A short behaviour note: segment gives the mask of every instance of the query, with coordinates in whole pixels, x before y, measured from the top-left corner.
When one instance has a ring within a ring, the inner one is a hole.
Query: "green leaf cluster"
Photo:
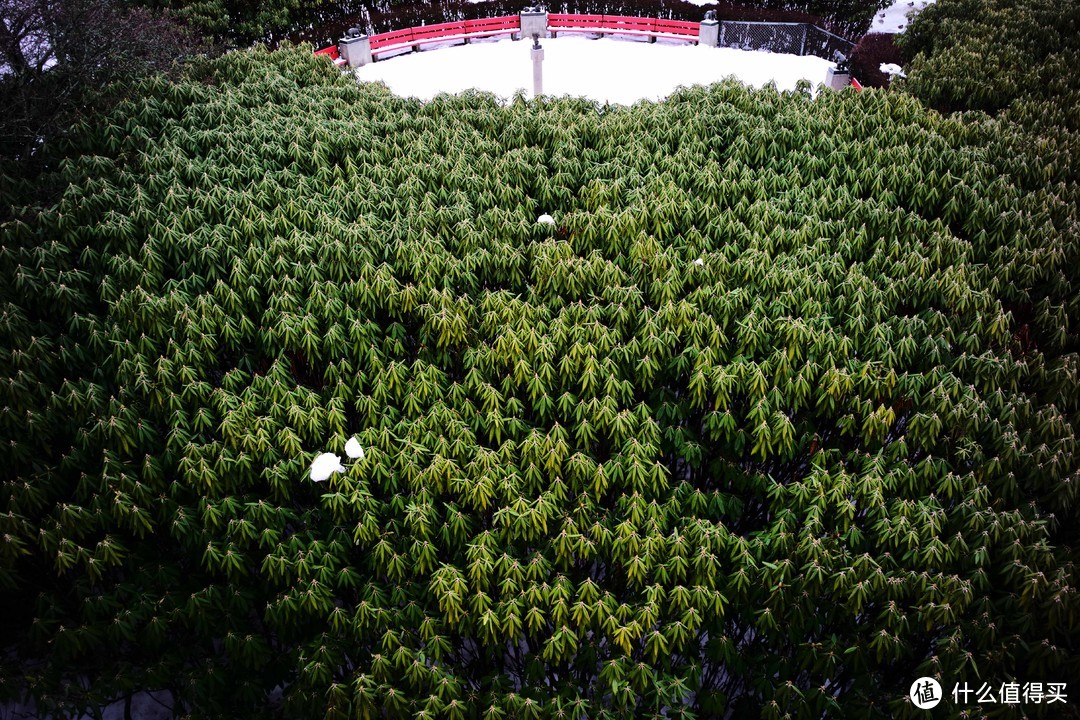
[[[1080,9],[1075,2],[1051,2],[1047,0],[947,0],[927,7],[916,15],[910,27],[897,41],[913,61],[905,87],[929,105],[947,110],[979,110],[994,114],[1012,107],[1017,114],[1025,113],[1016,105],[1040,105],[1025,112],[1049,112],[1049,106],[1057,106],[1056,123],[1077,130],[1076,95],[1079,90],[1075,70],[1080,63]]]
[[[59,713],[91,709],[134,688],[166,688],[190,717],[265,717],[275,688],[284,689],[280,717],[560,718],[911,716],[906,687],[921,674],[951,679],[1076,677],[1076,588],[1077,424],[1080,420],[1076,210],[1054,186],[1036,189],[990,155],[1004,128],[943,119],[904,94],[752,91],[733,83],[680,91],[669,102],[614,109],[567,98],[501,103],[480,93],[418,103],[342,77],[324,60],[303,51],[243,52],[197,66],[183,83],[154,80],[107,122],[87,128],[62,201],[5,223],[0,258],[0,426],[4,434],[0,568],[11,656],[26,670],[1,685]],[[306,479],[315,454],[340,451],[355,433],[366,456],[322,486]]]

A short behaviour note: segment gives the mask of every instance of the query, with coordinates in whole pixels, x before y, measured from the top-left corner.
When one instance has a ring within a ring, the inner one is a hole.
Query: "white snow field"
[[[928,5],[932,4],[935,0],[898,0],[889,7],[876,13],[868,33],[884,33],[895,34],[904,32],[913,16]]]
[[[641,100],[662,100],[680,86],[707,85],[731,77],[756,88],[774,81],[778,90],[792,90],[800,79],[808,80],[812,88],[823,82],[832,63],[822,58],[677,44],[567,35],[541,41],[545,56],[543,62],[543,95],[584,97],[603,103],[630,105]],[[397,95],[428,100],[440,93],[458,93],[472,88],[510,99],[520,89],[532,96],[531,42],[506,39],[430,49],[397,56],[357,68],[356,75],[360,81],[382,81]]]

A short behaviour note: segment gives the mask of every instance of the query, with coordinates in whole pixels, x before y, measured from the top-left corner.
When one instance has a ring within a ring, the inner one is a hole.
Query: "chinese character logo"
[[[942,692],[940,684],[932,678],[927,677],[923,677],[916,680],[912,685],[910,689],[909,694],[915,706],[921,709],[930,709],[935,707],[941,702],[942,696]]]

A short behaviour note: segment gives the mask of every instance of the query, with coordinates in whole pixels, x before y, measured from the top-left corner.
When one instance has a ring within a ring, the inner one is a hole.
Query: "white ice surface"
[[[680,86],[707,85],[731,77],[758,88],[772,81],[779,90],[792,90],[800,79],[808,80],[813,88],[825,81],[826,71],[833,64],[822,58],[699,46],[675,42],[650,43],[611,39],[592,39],[578,34],[540,41],[545,53],[543,64],[543,94],[586,97],[604,103],[630,105],[640,100],[661,100]],[[475,89],[491,92],[500,97],[510,99],[519,88],[532,96],[532,63],[529,42],[504,39],[497,42],[475,43],[405,54],[357,68],[356,75],[362,81],[383,81],[395,94],[428,100],[441,92],[454,93]]]

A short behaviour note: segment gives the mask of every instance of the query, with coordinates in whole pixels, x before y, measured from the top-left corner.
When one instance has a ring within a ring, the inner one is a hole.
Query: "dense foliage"
[[[1038,184],[1051,159],[991,154],[1002,128],[945,120],[900,93],[780,93],[728,84],[682,91],[668,102],[613,109],[573,100],[498,102],[478,94],[420,104],[339,76],[327,61],[301,52],[241,52],[197,66],[183,84],[156,79],[109,120],[86,127],[80,155],[63,169],[71,185],[56,207],[29,208],[4,226],[0,263],[0,425],[4,436],[0,560],[5,694],[32,692],[40,706],[73,712],[143,688],[165,688],[191,717],[265,717],[275,688],[284,691],[283,717],[721,717],[914,716],[905,696],[912,678],[1056,680],[1077,676],[1076,528],[1079,402],[1076,206]],[[306,475],[316,453],[340,450],[355,433],[367,455],[321,486]]]
[[[1056,126],[1075,134],[1080,128],[1080,3],[1070,0],[941,0],[920,12],[900,41],[911,62],[906,89],[929,105],[946,112],[975,110],[993,114],[1005,113],[1008,118],[1025,126],[1041,128]],[[1068,149],[1059,147],[1058,154],[1076,154],[1077,144]]]
[[[305,26],[317,20],[324,4],[321,0],[136,0],[137,4],[157,9],[167,9],[199,32],[217,38],[227,38],[242,44],[264,39],[274,34],[286,31],[298,25]]]

